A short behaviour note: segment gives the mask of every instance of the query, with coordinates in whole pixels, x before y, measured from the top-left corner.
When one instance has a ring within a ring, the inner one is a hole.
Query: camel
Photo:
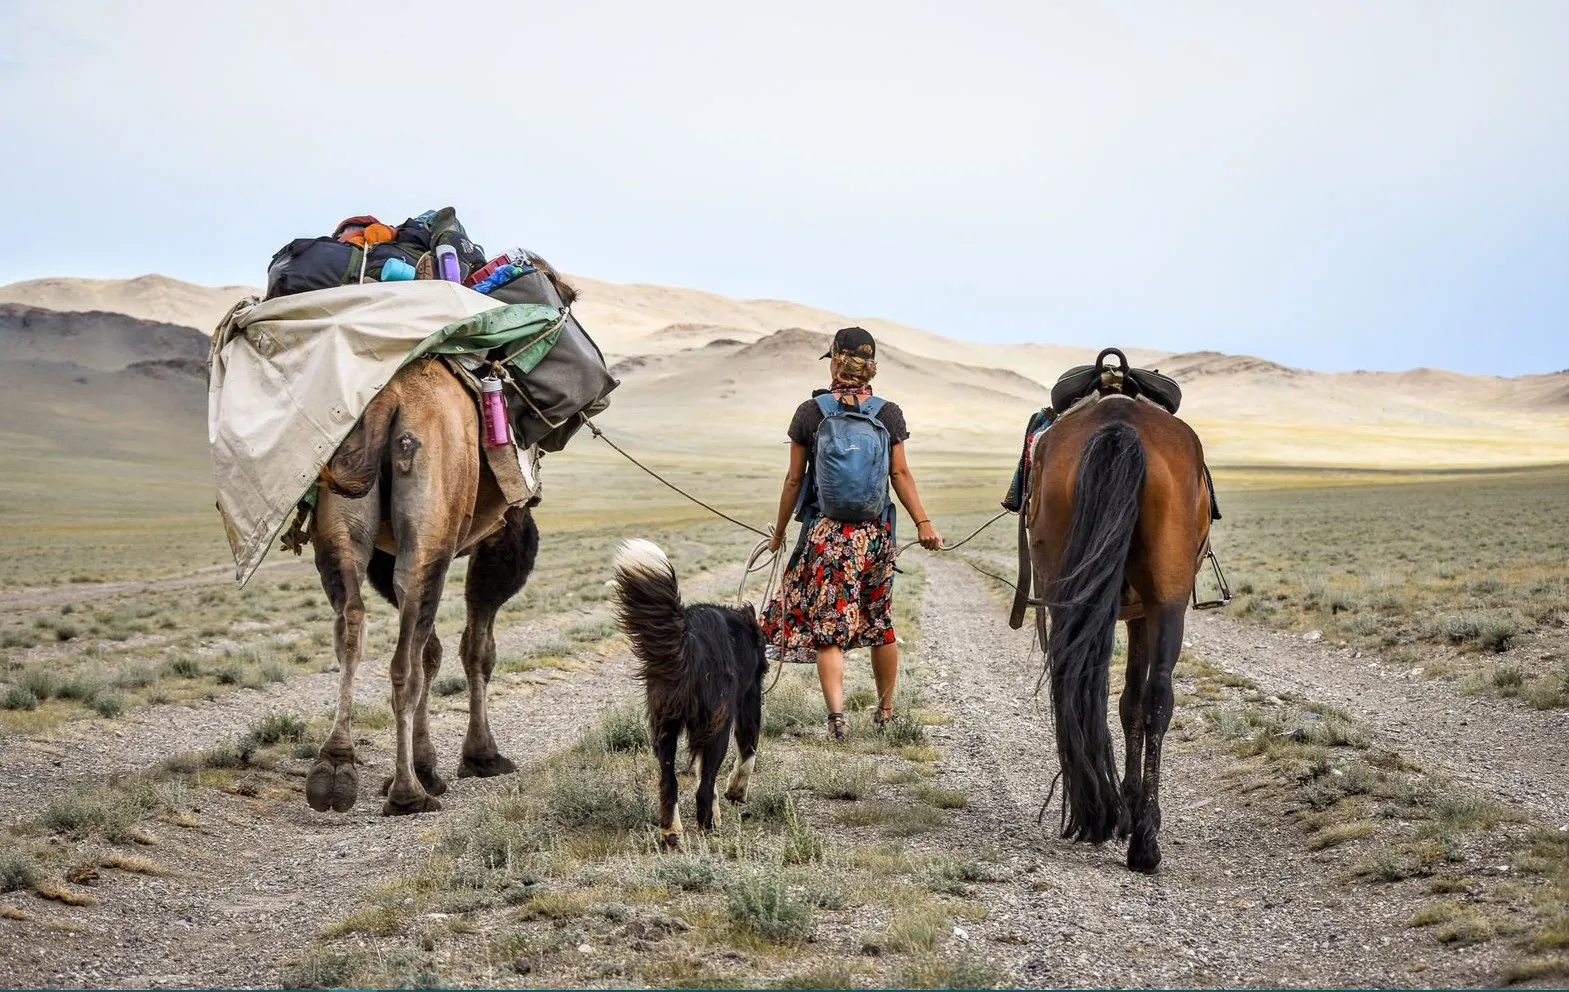
[[[362,419],[323,470],[308,532],[321,582],[335,612],[335,653],[340,666],[339,696],[333,725],[306,780],[306,798],[313,810],[345,812],[357,801],[359,785],[353,734],[353,686],[364,651],[365,581],[399,610],[399,635],[390,663],[396,738],[396,770],[384,784],[383,816],[440,810],[439,796],[446,791],[428,729],[428,697],[442,660],[442,647],[433,628],[449,566],[456,556],[472,556],[465,583],[466,623],[459,650],[468,685],[469,720],[457,776],[499,776],[517,770],[514,762],[500,753],[487,716],[487,692],[496,659],[493,622],[500,607],[524,587],[538,552],[539,535],[530,506],[509,506],[482,455],[480,415],[472,395],[440,359],[425,358],[403,367],[368,406]],[[576,293],[552,268],[535,258],[565,306],[575,301]]]

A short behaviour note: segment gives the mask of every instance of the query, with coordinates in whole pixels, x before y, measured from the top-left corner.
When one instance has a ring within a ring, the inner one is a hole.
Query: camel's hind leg
[[[445,793],[448,787],[437,771],[437,756],[429,735],[429,698],[432,685],[439,671],[442,658],[442,645],[433,632],[426,644],[423,657],[423,682],[424,702],[416,708],[413,731],[413,763],[416,776],[429,795],[439,796]],[[397,608],[398,602],[394,582],[395,557],[378,549],[372,556],[367,571],[367,577],[372,585],[388,602]],[[384,778],[381,791],[384,796],[389,793],[394,776]]]
[[[384,816],[440,810],[440,803],[428,793],[414,772],[414,733],[418,711],[426,706],[424,657],[433,634],[435,618],[450,558],[435,552],[427,552],[429,558],[421,564],[405,566],[404,560],[421,556],[410,554],[401,555],[395,575],[399,601],[400,631],[390,670],[397,745],[397,756],[393,777],[383,809]]]
[[[358,781],[353,731],[354,679],[363,656],[365,619],[362,584],[379,521],[379,499],[373,489],[364,499],[352,501],[324,492],[315,514],[312,541],[321,582],[335,613],[334,646],[340,669],[339,697],[333,726],[306,780],[307,801],[314,810],[346,812],[357,799]]]
[[[537,555],[539,534],[527,507],[516,507],[508,511],[502,529],[484,541],[475,549],[466,578],[467,623],[459,646],[469,692],[469,723],[458,772],[460,777],[474,776],[487,777],[515,772],[516,764],[499,752],[488,720],[488,689],[496,658],[494,619],[501,606],[524,587]]]
[[[391,508],[393,539],[398,550],[392,578],[399,611],[399,638],[389,666],[397,745],[396,765],[382,814],[397,815],[439,810],[441,804],[427,792],[414,772],[414,739],[418,711],[427,705],[425,661],[447,572],[471,513],[478,480],[478,452],[469,448],[460,426],[439,403],[403,405],[400,409],[393,443]]]

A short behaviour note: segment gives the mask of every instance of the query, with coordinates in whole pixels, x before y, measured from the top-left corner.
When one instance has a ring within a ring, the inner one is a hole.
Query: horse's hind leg
[[[518,507],[508,510],[502,529],[481,543],[473,553],[465,584],[467,620],[460,647],[469,693],[469,722],[457,775],[487,777],[515,772],[516,763],[499,753],[488,718],[488,689],[496,659],[493,622],[500,607],[523,588],[536,559],[539,533],[528,508]]]
[[[1125,735],[1125,771],[1122,785],[1123,809],[1117,832],[1119,839],[1127,839],[1131,833],[1134,813],[1142,787],[1142,769],[1144,750],[1143,701],[1149,663],[1149,650],[1145,618],[1127,621],[1127,644],[1125,686],[1119,702],[1119,712]]]
[[[324,492],[314,518],[312,541],[322,585],[335,612],[334,647],[340,670],[339,697],[333,725],[305,782],[308,805],[319,811],[347,812],[357,800],[358,783],[353,728],[354,680],[364,652],[365,612],[361,583],[371,556],[375,532],[379,526],[379,501],[374,490],[363,499],[352,502]]]
[[[1161,811],[1158,799],[1163,741],[1174,707],[1173,674],[1180,653],[1187,605],[1185,601],[1179,604],[1162,606],[1146,619],[1151,637],[1150,666],[1142,706],[1144,744],[1143,781],[1133,812],[1132,834],[1128,854],[1128,867],[1146,873],[1154,873],[1161,859],[1157,838],[1161,825]]]

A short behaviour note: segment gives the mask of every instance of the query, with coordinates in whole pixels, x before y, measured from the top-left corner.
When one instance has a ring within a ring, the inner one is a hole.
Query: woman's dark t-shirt
[[[813,399],[804,402],[797,408],[787,431],[790,440],[812,451],[816,433],[825,418],[815,398],[825,394],[828,390],[818,390],[813,392]],[[903,412],[895,402],[885,400],[876,418],[887,430],[893,443],[902,443],[908,439],[909,433]]]

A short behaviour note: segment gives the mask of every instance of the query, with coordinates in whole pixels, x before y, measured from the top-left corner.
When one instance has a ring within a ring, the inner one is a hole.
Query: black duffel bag
[[[584,415],[592,416],[608,406],[608,395],[620,384],[610,373],[602,353],[570,311],[556,343],[536,368],[518,381],[527,395],[529,414],[517,420],[516,431],[520,445],[538,444],[542,451],[560,451],[582,426]],[[562,308],[565,304],[547,275],[531,265],[521,276],[487,294],[492,298],[508,304],[530,303]]]
[[[360,252],[355,246],[339,242],[330,237],[294,239],[274,255],[268,267],[266,299],[340,286],[358,276]]]

